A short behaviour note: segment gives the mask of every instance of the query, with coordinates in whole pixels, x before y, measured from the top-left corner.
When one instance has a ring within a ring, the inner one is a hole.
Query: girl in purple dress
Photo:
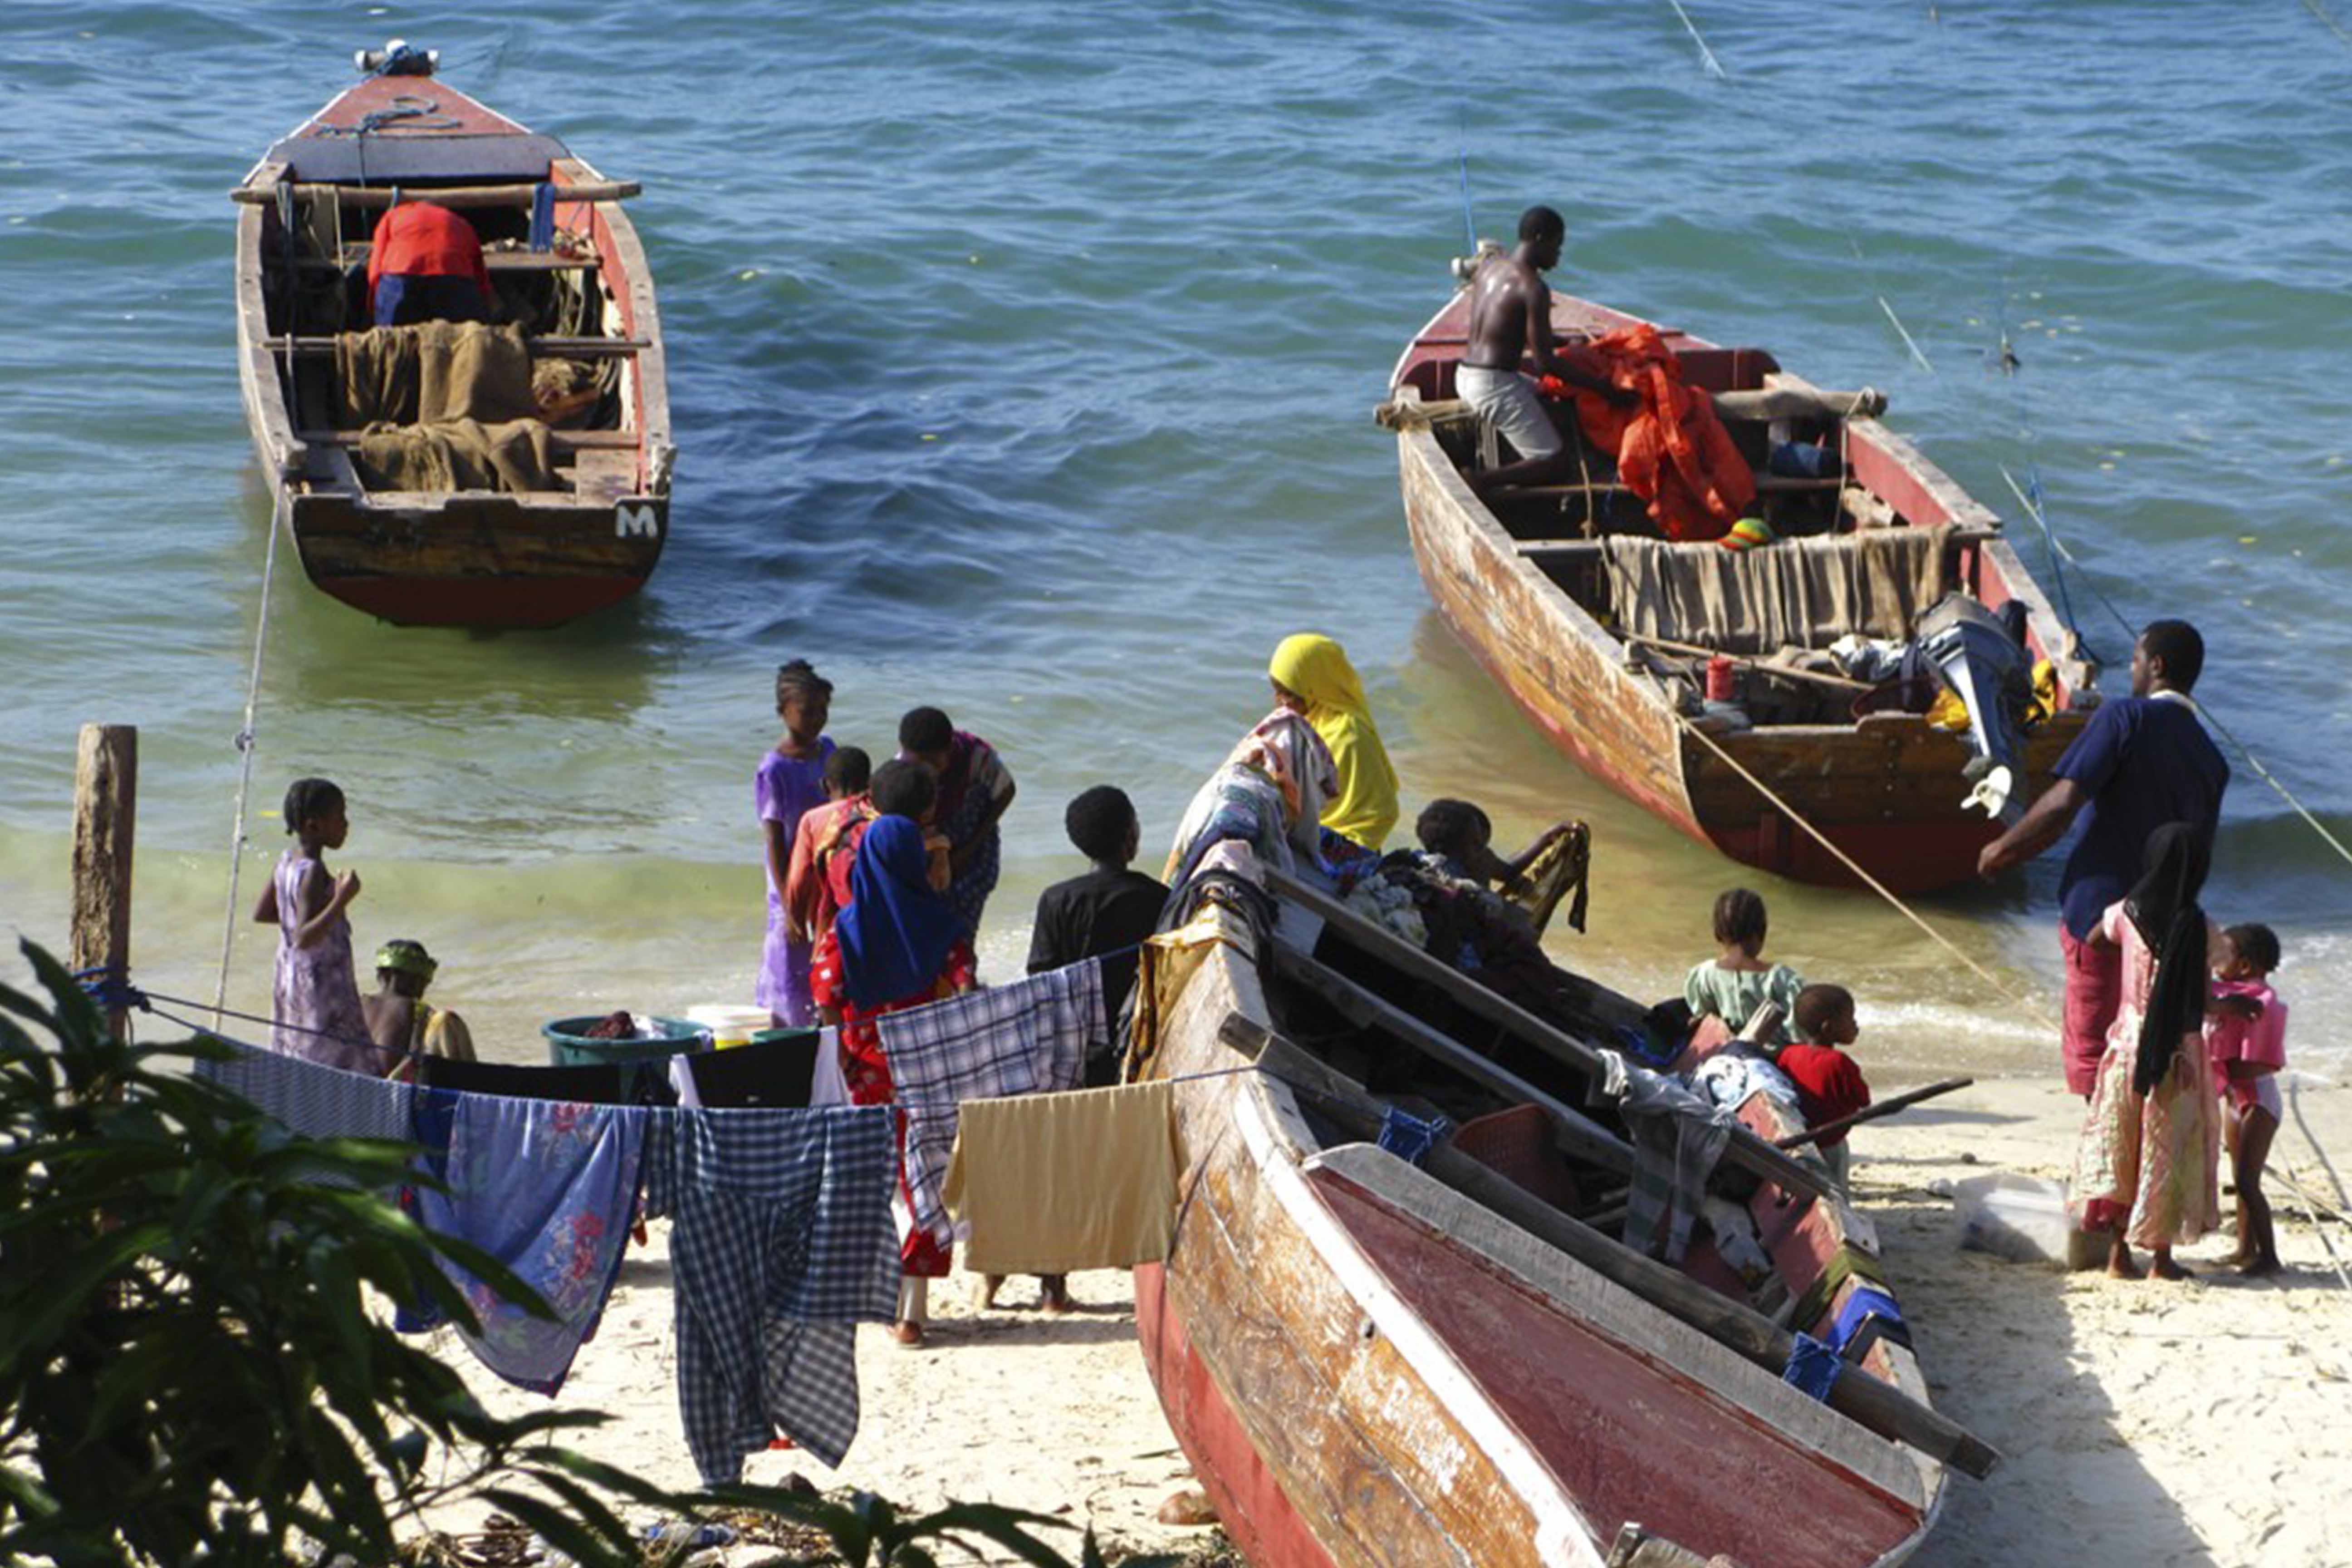
[[[323,851],[343,847],[349,828],[344,794],[331,781],[316,777],[299,779],[287,790],[282,819],[298,844],[285,851],[254,912],[257,921],[278,925],[281,938],[275,969],[272,1046],[278,1052],[341,1068],[380,1076],[396,1058],[376,1047],[370,1035],[356,983],[350,927],[345,911],[362,890],[356,871],[332,875],[323,862]]]
[[[774,700],[785,732],[754,773],[755,806],[762,828],[768,893],[766,938],[753,999],[782,1026],[804,1026],[814,1021],[809,986],[810,943],[789,938],[783,897],[795,835],[803,814],[826,802],[823,773],[835,742],[822,733],[828,718],[832,687],[805,660],[796,659],[778,668]]]

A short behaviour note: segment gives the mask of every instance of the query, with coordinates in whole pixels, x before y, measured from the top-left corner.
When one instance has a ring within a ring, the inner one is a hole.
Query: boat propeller
[[[2016,814],[2011,810],[2015,774],[2011,767],[1995,764],[1980,777],[1962,803],[1962,809],[1982,808],[1989,817],[2005,824],[2014,820]]]

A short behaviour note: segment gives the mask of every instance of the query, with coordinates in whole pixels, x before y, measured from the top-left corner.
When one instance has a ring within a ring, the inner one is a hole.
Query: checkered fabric
[[[1076,1089],[1089,1047],[1108,1047],[1099,959],[1090,959],[1006,986],[979,991],[931,1005],[887,1015],[877,1020],[878,1037],[889,1064],[895,1100],[908,1115],[903,1161],[916,1223],[946,1246],[953,1235],[941,1194],[958,1131],[958,1108],[964,1100]]]
[[[309,1139],[364,1138],[408,1142],[412,1137],[413,1087],[233,1043],[234,1058],[227,1061],[201,1061],[194,1066],[194,1075],[245,1100],[291,1132]]]
[[[688,1445],[705,1485],[739,1479],[743,1458],[781,1432],[827,1466],[838,1466],[854,1439],[860,1418],[853,1325],[896,1316],[899,1265],[890,1201],[896,1184],[893,1111],[877,1107],[652,1111],[646,1155],[652,1198],[675,1217],[671,1238],[681,1415]]]

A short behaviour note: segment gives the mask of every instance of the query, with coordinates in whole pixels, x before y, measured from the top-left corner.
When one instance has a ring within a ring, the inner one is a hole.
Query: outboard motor
[[[2016,719],[2031,700],[2032,665],[2029,651],[2003,618],[1968,595],[1956,593],[1947,596],[1920,618],[1916,640],[1947,686],[1961,699],[1970,717],[1969,742],[1979,755],[1968,771],[1978,782],[1964,804],[1981,806],[2005,827],[2021,816],[2024,804],[2017,787],[2022,778],[2022,747]]]
[[[414,47],[404,39],[390,39],[383,49],[362,49],[354,52],[354,66],[365,75],[432,77],[437,67],[438,50]]]

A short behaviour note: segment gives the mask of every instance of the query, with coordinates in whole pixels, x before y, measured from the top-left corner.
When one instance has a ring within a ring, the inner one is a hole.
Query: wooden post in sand
[[[79,732],[73,836],[69,966],[76,973],[102,968],[116,977],[128,978],[137,774],[137,731],[134,726],[86,724]],[[109,1022],[119,1039],[127,1026],[124,1009],[110,1009]]]

